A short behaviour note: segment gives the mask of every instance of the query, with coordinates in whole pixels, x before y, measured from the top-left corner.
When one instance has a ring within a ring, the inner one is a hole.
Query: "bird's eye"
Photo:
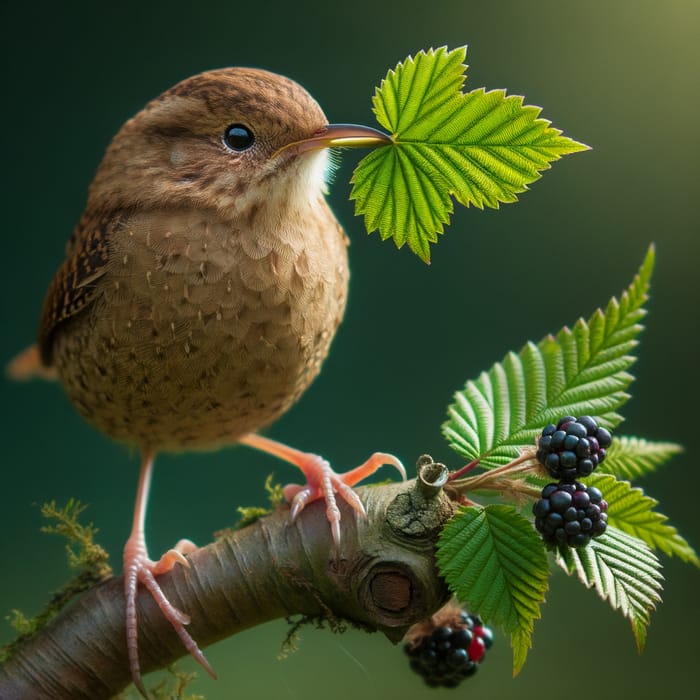
[[[233,124],[226,129],[224,133],[224,141],[227,147],[234,151],[239,152],[247,150],[254,144],[255,140],[253,132],[247,127],[241,124]]]

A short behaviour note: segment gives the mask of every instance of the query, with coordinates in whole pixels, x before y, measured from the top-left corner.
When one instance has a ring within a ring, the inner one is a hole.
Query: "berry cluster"
[[[405,652],[409,656],[411,669],[422,676],[426,684],[431,687],[456,687],[466,678],[474,674],[483,660],[486,651],[493,645],[493,631],[483,624],[479,617],[460,611],[450,626],[446,625],[434,626],[405,645]]]
[[[612,440],[611,434],[590,416],[575,417],[566,415],[555,424],[547,425],[538,440],[536,457],[551,476],[560,481],[544,486],[540,498],[533,506],[536,527],[545,542],[552,545],[567,544],[572,547],[585,547],[592,538],[603,534],[607,527],[607,504],[599,489],[579,483],[576,478],[589,476],[606,457],[606,451]]]
[[[607,503],[603,498],[601,491],[594,487],[588,487],[580,482],[568,483],[551,483],[544,487],[540,499],[532,506],[535,517],[535,527],[541,534],[545,542],[555,545],[565,543],[572,547],[582,547],[588,544],[591,538],[601,535],[607,528]]]
[[[543,430],[538,442],[537,459],[553,478],[572,483],[577,478],[588,477],[605,458],[607,449],[611,443],[611,435],[605,428],[599,427],[596,421],[590,416],[583,416],[578,419],[572,416],[565,416],[556,424],[547,425]]]

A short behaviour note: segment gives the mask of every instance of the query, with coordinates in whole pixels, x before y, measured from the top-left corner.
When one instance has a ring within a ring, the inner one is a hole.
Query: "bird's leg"
[[[291,520],[295,519],[306,505],[322,497],[326,504],[326,516],[331,528],[333,540],[338,550],[341,536],[340,527],[341,516],[336,501],[336,493],[350,505],[358,516],[365,516],[364,506],[352,487],[363,479],[372,474],[385,464],[393,465],[406,480],[406,472],[401,462],[395,456],[385,453],[374,453],[360,466],[341,474],[336,473],[327,461],[315,454],[303,452],[257,434],[248,434],[239,440],[241,443],[273,455],[297,466],[303,473],[307,481],[305,485],[288,484],[284,489],[284,496],[291,505]]]
[[[191,655],[215,678],[215,673],[194,640],[184,628],[191,621],[188,616],[173,606],[167,599],[154,576],[170,571],[176,563],[189,567],[189,563],[184,555],[197,548],[190,540],[181,540],[155,563],[149,558],[145,540],[145,518],[154,458],[154,454],[143,454],[131,533],[124,547],[124,583],[126,602],[126,639],[130,668],[134,684],[144,697],[148,698],[141,676],[138,652],[138,636],[136,602],[138,583],[145,585],[164,615],[169,621]]]

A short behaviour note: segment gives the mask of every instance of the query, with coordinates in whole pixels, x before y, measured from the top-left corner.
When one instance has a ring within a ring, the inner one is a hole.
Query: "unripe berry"
[[[410,668],[423,677],[427,685],[434,687],[456,687],[466,678],[474,674],[484,658],[486,652],[493,644],[493,631],[484,625],[481,619],[458,609],[452,608],[457,612],[450,621],[450,627],[446,624],[423,626],[419,635],[412,638],[410,632],[404,649],[410,660]]]

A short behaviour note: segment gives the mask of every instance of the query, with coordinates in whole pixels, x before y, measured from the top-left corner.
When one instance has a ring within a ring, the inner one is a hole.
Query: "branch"
[[[174,605],[192,616],[190,631],[201,647],[273,619],[298,614],[323,618],[333,625],[344,619],[367,629],[381,631],[396,644],[411,625],[430,616],[447,600],[448,592],[435,567],[434,548],[441,528],[456,508],[441,488],[446,481],[446,469],[421,457],[419,478],[405,483],[361,488],[357,490],[367,510],[367,519],[356,521],[349,507],[341,505],[344,526],[341,559],[336,560],[322,502],[309,505],[294,523],[290,523],[286,507],[189,555],[190,569],[179,566],[159,578],[164,591]],[[124,632],[123,577],[113,577],[89,590],[22,646],[0,669],[0,697],[9,699],[31,697],[35,700],[90,699],[110,698],[131,683]],[[185,654],[184,647],[147,592],[141,591],[138,599],[139,649],[143,672],[163,668]]]

